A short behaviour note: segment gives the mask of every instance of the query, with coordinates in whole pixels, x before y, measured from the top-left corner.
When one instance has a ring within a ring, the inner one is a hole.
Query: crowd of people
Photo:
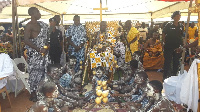
[[[149,81],[148,76],[144,70],[164,70],[163,75],[163,81],[172,76],[176,76],[179,70],[180,64],[180,60],[182,48],[187,48],[194,49],[197,45],[197,28],[193,22],[188,31],[188,44],[184,46],[183,42],[185,31],[185,26],[179,21],[181,16],[180,11],[175,11],[171,17],[174,21],[163,23],[160,27],[152,22],[150,27],[148,29],[145,23],[137,23],[134,27],[131,20],[127,20],[124,24],[120,21],[117,35],[115,37],[108,35],[107,22],[105,21],[101,21],[99,31],[94,33],[94,34],[90,41],[87,37],[85,26],[80,23],[80,16],[75,15],[73,19],[74,23],[65,31],[64,27],[60,24],[60,16],[56,15],[49,19],[49,25],[39,20],[42,17],[39,11],[35,6],[28,9],[28,13],[31,17],[31,21],[26,24],[23,37],[26,51],[25,53],[28,64],[29,82],[31,93],[29,101],[37,102],[29,109],[29,112],[67,112],[79,107],[82,108],[87,103],[97,103],[98,96],[97,91],[110,90],[108,97],[108,102],[118,102],[119,106],[133,112],[135,111],[140,112],[174,112],[177,105],[173,102],[162,96],[163,85],[160,81],[156,80]],[[5,35],[12,44],[12,34],[10,30],[4,35],[3,33],[4,29],[0,27],[0,35],[1,43],[5,43]],[[0,61],[0,65],[5,67],[0,71],[1,77],[8,76],[5,69],[8,69],[8,64],[2,63]],[[92,90],[88,91],[83,88],[89,83],[83,80],[85,80],[86,69],[89,82],[92,84]],[[122,70],[122,76],[119,76],[119,80],[113,80],[114,73]],[[106,82],[104,88],[100,90],[100,82]],[[0,54],[0,59],[7,56],[4,52]],[[184,107],[179,105],[179,110],[184,109]],[[61,59],[67,57],[67,60]],[[105,99],[103,103],[107,103]],[[67,54],[66,57],[62,54]],[[7,63],[11,61],[6,61]]]

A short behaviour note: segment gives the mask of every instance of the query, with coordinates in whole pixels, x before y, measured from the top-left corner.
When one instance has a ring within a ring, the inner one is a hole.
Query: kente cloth
[[[101,33],[100,31],[97,32],[96,43],[97,46],[99,43],[107,42],[111,44],[113,45],[111,46],[115,46],[116,40],[114,36],[113,35],[112,31],[108,30],[106,30],[106,31]]]
[[[42,78],[45,74],[47,70],[46,69],[49,62],[48,58],[48,54],[42,56],[42,54],[38,52],[34,49],[28,46],[25,46],[25,47],[27,50],[27,61],[29,65],[28,67],[29,79],[30,88],[31,92],[37,90],[37,87]],[[29,40],[39,48],[43,48],[43,45],[44,47],[47,41],[48,27],[48,25],[47,24],[41,21],[38,21],[39,24],[41,28],[41,30],[37,37]]]
[[[197,31],[197,27],[195,25],[193,28],[191,27],[188,28],[188,31],[189,39],[194,39],[195,37],[195,32]]]
[[[190,108],[191,110],[192,108],[193,112],[197,112],[198,106],[199,93],[198,80],[198,75],[199,75],[197,71],[197,64],[200,63],[200,60],[199,59],[195,59],[191,65],[189,70],[186,76],[182,81],[182,83],[180,95],[181,102],[187,105],[188,107],[188,112]]]
[[[107,47],[105,52],[97,53],[97,52],[96,50],[92,50],[90,53],[90,59],[91,65],[91,69],[96,68],[100,66],[105,67],[107,71],[108,70],[110,72],[114,71],[113,70],[113,66],[115,59],[113,53],[112,53],[110,48],[108,47]]]
[[[79,45],[86,42],[86,31],[83,25],[81,24],[77,26],[74,24],[68,28],[66,32],[66,36],[67,38],[71,37],[71,41],[77,46],[81,46]],[[85,48],[83,47],[78,51],[76,52],[74,47],[70,45],[69,44],[68,53],[70,55],[74,55],[76,57],[77,61],[75,68],[75,72],[78,72],[80,64],[80,61],[83,61],[84,63],[85,53],[84,55],[85,51]]]
[[[9,55],[4,53],[0,53],[0,78],[7,77],[13,74],[13,67],[12,60],[9,56]],[[7,78],[3,78],[5,79],[0,80],[0,89],[4,87],[7,83]]]
[[[162,50],[162,47],[161,42],[160,44],[157,40],[156,43],[153,45],[149,47],[147,51],[145,51],[143,59],[143,65],[144,69],[148,69],[152,70],[155,69],[159,69],[163,68],[164,62],[164,58]]]
[[[136,51],[138,51],[138,43],[139,37],[138,39],[139,31],[134,27],[132,27],[129,32],[127,36],[127,40],[129,44],[133,39],[137,38],[136,41],[130,44],[130,51],[129,48],[126,48],[125,61],[126,62],[130,62],[132,59],[131,52],[132,54]]]
[[[160,100],[156,102],[154,102],[154,104],[149,111],[148,109],[148,112],[175,112],[174,108],[172,104],[169,100],[164,97],[163,97],[161,98],[160,99]]]
[[[115,52],[118,54],[120,54],[120,57],[116,57],[117,62],[118,66],[122,66],[125,62],[125,47],[123,43],[119,41],[115,44],[114,51]]]

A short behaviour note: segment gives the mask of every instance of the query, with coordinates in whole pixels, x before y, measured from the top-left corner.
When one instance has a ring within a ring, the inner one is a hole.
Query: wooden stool
[[[11,104],[10,98],[6,88],[6,86],[4,87],[0,90],[0,93],[5,92],[6,92],[10,105],[10,107],[12,107]],[[1,106],[0,104],[0,108],[1,110]],[[0,110],[0,112],[1,112],[1,111]]]

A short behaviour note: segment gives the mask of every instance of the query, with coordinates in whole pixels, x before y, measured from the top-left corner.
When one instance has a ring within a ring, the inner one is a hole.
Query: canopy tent
[[[168,2],[152,0],[123,0],[123,2],[120,0],[102,0],[102,6],[104,7],[108,7],[108,10],[103,10],[103,20],[120,20],[124,21],[128,19],[134,20],[147,21],[151,21],[151,19],[160,20],[157,18],[161,18],[170,17],[171,13],[177,10],[181,10],[182,14],[182,16],[187,16],[188,9],[189,5],[189,2]],[[65,23],[72,23],[73,17],[76,13],[77,14],[81,16],[81,22],[90,21],[99,21],[99,10],[93,10],[93,8],[99,8],[100,2],[99,0],[83,0],[70,0],[37,0],[26,0],[26,2],[23,1],[25,0],[18,0],[18,5],[17,9],[19,19],[20,18],[31,18],[28,14],[28,8],[33,6],[38,8],[40,11],[42,15],[42,19],[48,19],[54,15],[63,15],[63,16]],[[12,18],[12,9],[11,5],[6,7],[5,7],[0,14],[0,19],[4,19]],[[196,17],[196,14],[192,14],[195,15]]]

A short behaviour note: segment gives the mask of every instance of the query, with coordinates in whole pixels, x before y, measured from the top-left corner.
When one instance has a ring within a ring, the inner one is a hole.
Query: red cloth
[[[189,0],[158,0],[156,1],[161,1],[172,2],[185,1],[191,1]]]

